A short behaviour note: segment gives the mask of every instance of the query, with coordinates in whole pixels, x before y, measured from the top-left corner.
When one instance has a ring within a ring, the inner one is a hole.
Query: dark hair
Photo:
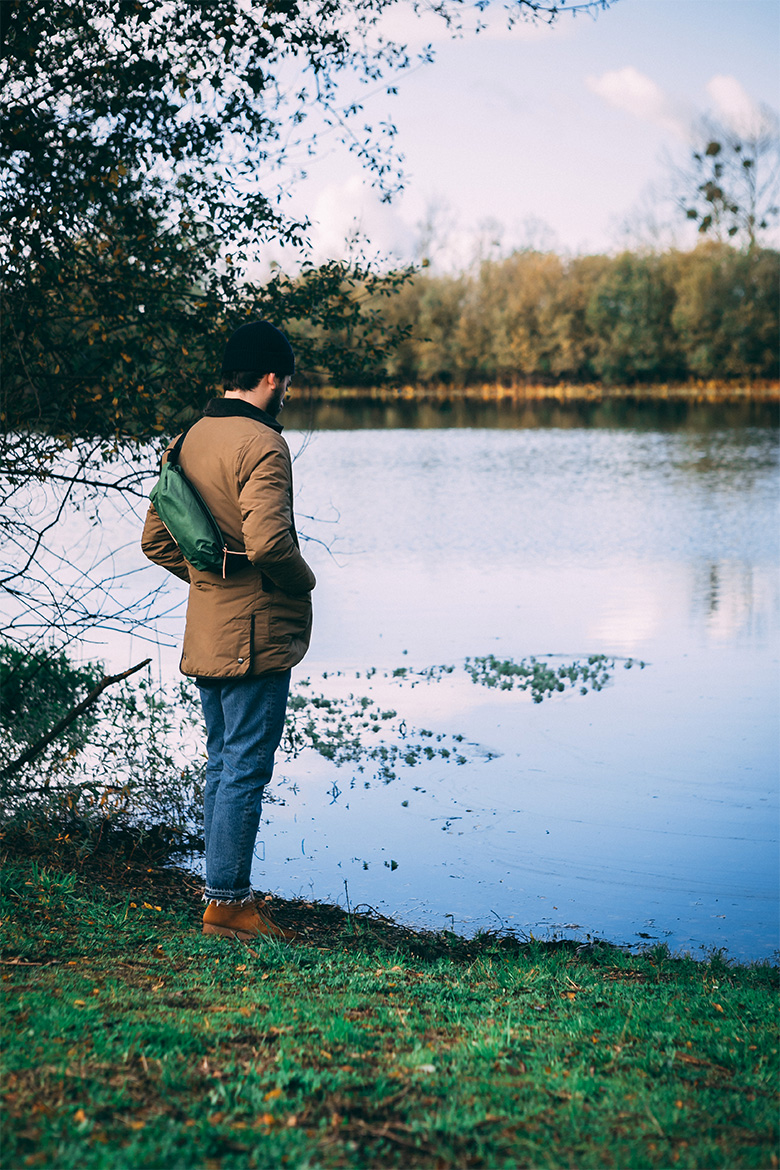
[[[224,392],[233,391],[239,391],[248,392],[254,389],[267,373],[273,371],[239,370],[224,372],[222,383]],[[276,373],[275,376],[280,380],[289,375]]]

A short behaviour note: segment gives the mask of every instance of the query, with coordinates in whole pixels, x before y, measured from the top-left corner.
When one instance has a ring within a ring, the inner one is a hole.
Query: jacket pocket
[[[277,590],[271,596],[269,614],[269,642],[275,645],[287,645],[291,641],[304,636],[309,629],[311,621],[311,597],[310,593],[294,597]]]
[[[181,664],[182,673],[209,678],[239,678],[252,674],[255,634],[255,615],[244,615],[217,621],[198,620],[198,614],[188,615]]]

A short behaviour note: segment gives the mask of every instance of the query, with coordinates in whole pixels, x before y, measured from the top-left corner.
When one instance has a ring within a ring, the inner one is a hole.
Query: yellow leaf
[[[86,1115],[83,1109],[79,1108],[74,1115],[74,1121],[81,1123],[86,1122]]]
[[[74,1006],[85,1006],[85,1001],[84,1001],[80,999],[76,999],[75,1001],[74,999]]]
[[[265,1094],[263,1099],[267,1101],[279,1098],[282,1094],[282,1090],[278,1087],[270,1091]]]
[[[721,1004],[717,1003],[712,1004],[716,1010],[722,1013],[724,1012],[724,1009]]]

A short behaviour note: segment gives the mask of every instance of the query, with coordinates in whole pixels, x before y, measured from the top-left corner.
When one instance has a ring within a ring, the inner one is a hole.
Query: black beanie
[[[233,371],[257,371],[263,373],[272,372],[281,376],[294,374],[295,368],[294,354],[291,345],[283,333],[268,321],[260,320],[245,324],[233,333],[225,348],[222,365],[222,375],[228,374]]]

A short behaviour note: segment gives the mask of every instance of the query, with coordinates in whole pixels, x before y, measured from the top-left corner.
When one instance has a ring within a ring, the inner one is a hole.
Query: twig
[[[14,965],[23,966],[46,967],[57,964],[58,960],[52,960],[47,963],[28,961],[17,958],[12,960],[0,960],[0,965]]]
[[[349,897],[347,879],[344,879],[344,883],[347,907],[347,917],[353,934],[357,933],[356,927],[353,921]]]
[[[148,658],[118,675],[104,677],[82,702],[72,709],[45,735],[17,758],[0,771],[0,779],[8,778],[36,757],[78,717],[93,704],[106,688],[128,677],[149,664],[152,658]]]

